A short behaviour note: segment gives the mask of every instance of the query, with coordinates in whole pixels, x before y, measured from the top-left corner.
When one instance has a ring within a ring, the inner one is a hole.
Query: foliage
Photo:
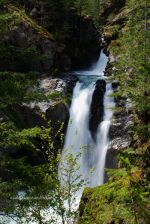
[[[16,223],[35,221],[39,223],[57,223],[57,217],[65,224],[74,221],[78,216],[78,211],[74,210],[73,205],[76,193],[83,187],[84,181],[79,172],[78,160],[80,156],[73,157],[72,152],[64,156],[64,164],[60,167],[61,173],[60,177],[58,174],[58,164],[60,160],[61,147],[58,143],[58,139],[63,143],[62,124],[59,130],[53,130],[51,122],[46,120],[42,113],[41,116],[45,122],[43,126],[28,128],[18,128],[13,122],[12,115],[10,108],[34,100],[38,100],[42,98],[41,94],[37,94],[34,88],[37,78],[36,74],[32,73],[26,73],[8,72],[0,72],[0,157],[1,161],[0,170],[0,174],[1,178],[0,183],[0,216],[5,215],[13,219],[17,219]],[[150,175],[148,156],[149,156],[149,95],[149,73],[150,69],[149,58],[149,51],[150,46],[148,37],[149,33],[148,24],[149,20],[148,15],[148,1],[138,0],[127,0],[123,12],[116,17],[112,13],[108,18],[109,25],[104,30],[111,36],[116,36],[119,32],[119,38],[113,46],[111,50],[118,59],[114,64],[115,68],[113,71],[115,78],[120,81],[120,91],[116,94],[120,97],[130,98],[133,102],[134,114],[134,126],[132,128],[134,147],[124,150],[119,157],[119,166],[117,170],[108,171],[110,178],[109,182],[100,187],[85,190],[80,207],[80,211],[81,215],[79,223],[86,224],[114,223],[118,224],[122,223],[131,224],[149,223],[149,184],[148,179]],[[27,57],[35,57],[36,60],[45,60],[45,56],[41,56],[40,53],[34,44],[21,48],[9,42],[7,35],[19,27],[22,22],[26,24],[42,37],[53,41],[53,35],[28,16],[22,6],[22,1],[11,1],[1,0],[0,31],[3,37],[0,42],[0,59],[4,59],[5,62],[12,65],[21,57],[25,62]],[[70,1],[63,0],[53,1],[46,0],[41,2],[51,9],[51,15],[49,23],[50,28],[53,27],[57,41],[65,41],[70,33],[70,28],[68,24],[68,14],[73,8],[80,18],[87,15],[91,15],[97,26],[99,23],[100,2],[96,0],[80,0]],[[126,17],[126,21],[122,29],[116,22],[120,19],[122,15]],[[59,99],[62,95],[58,93],[53,93],[46,97],[52,99]],[[104,1],[104,10],[112,3],[117,1]],[[64,18],[64,22],[57,24],[57,16]],[[35,5],[35,1],[29,1],[31,5]],[[11,66],[7,70],[15,70]],[[43,18],[39,16],[39,21]],[[37,21],[41,24],[45,22]]]
[[[63,215],[64,222],[62,223],[70,223],[71,220],[72,222],[73,224],[76,219],[77,221],[78,213],[78,208],[79,198],[78,198],[80,193],[79,193],[85,184],[86,181],[83,178],[81,173],[80,172],[80,167],[79,162],[81,155],[81,153],[78,153],[75,157],[72,153],[72,150],[71,150],[68,149],[63,151],[61,161],[59,165],[59,173],[61,185],[62,186],[61,189],[63,192],[63,194],[61,194],[62,202],[63,200],[66,204],[65,207],[66,207],[65,211]]]
[[[63,224],[73,221],[79,213],[73,209],[73,203],[75,200],[74,194],[83,186],[84,181],[78,171],[79,170],[78,161],[80,155],[74,158],[71,152],[65,156],[66,164],[61,166],[63,187],[60,182],[60,176],[58,176],[58,166],[61,149],[58,140],[61,141],[62,148],[63,136],[62,131],[63,125],[60,125],[60,129],[56,131],[52,127],[51,122],[47,120],[43,114],[40,115],[44,125],[36,126],[29,128],[24,128],[20,125],[16,125],[18,117],[15,117],[16,121],[14,124],[14,115],[12,110],[25,103],[33,101],[37,101],[44,96],[39,94],[36,89],[38,74],[32,73],[28,69],[26,74],[17,72],[24,68],[28,67],[26,62],[28,58],[34,58],[42,63],[46,59],[43,55],[41,56],[40,51],[34,43],[24,44],[20,46],[13,37],[17,29],[19,30],[21,26],[25,29],[37,34],[41,37],[53,41],[53,36],[42,26],[32,19],[23,8],[23,2],[19,0],[14,2],[1,0],[0,3],[1,8],[0,23],[0,30],[2,37],[0,41],[0,57],[1,61],[0,82],[0,157],[1,161],[0,168],[0,217],[9,217],[19,223],[34,221],[40,223],[57,223],[56,219],[58,215]],[[75,7],[80,15],[87,14],[87,1],[60,1],[44,1],[54,8],[51,12],[58,10],[57,14],[67,14],[71,7]],[[57,99],[62,97],[60,93],[53,93],[43,99]],[[69,31],[68,23],[65,21],[62,32],[65,37],[68,35]],[[29,3],[35,6],[35,1],[29,1]],[[0,219],[0,222],[4,223],[4,219]],[[64,205],[64,200],[67,205]],[[46,221],[45,216],[48,216]]]
[[[48,100],[49,99],[53,99],[51,100],[55,99],[53,100],[58,99],[62,96],[62,93],[58,91],[51,93],[47,95]]]
[[[36,78],[38,76],[34,73],[23,74],[23,73],[2,72],[1,72],[0,73],[0,107],[1,109],[14,104],[17,103],[21,103],[30,101],[37,97],[33,88],[36,83],[37,83]]]
[[[45,29],[41,26],[40,26],[28,16],[27,15],[24,11],[19,9],[13,5],[9,4],[8,6],[8,10],[9,8],[10,12],[14,12],[12,13],[17,16],[22,22],[25,22],[37,31],[37,33],[38,33],[42,36],[48,39],[54,40],[53,39],[52,33],[51,35],[46,29]]]
[[[115,77],[120,81],[121,86],[120,88],[122,96],[128,97],[132,100],[135,112],[138,116],[139,120],[137,125],[137,133],[145,138],[149,138],[149,132],[148,128],[149,118],[149,96],[150,98],[149,91],[149,79],[150,65],[148,56],[150,48],[150,45],[148,37],[149,36],[148,23],[148,16],[147,12],[148,2],[144,1],[137,1],[127,1],[127,6],[130,10],[130,13],[127,14],[127,21],[125,26],[122,30],[120,34],[119,41],[119,46],[113,46],[112,50],[114,54],[119,55],[119,60],[115,64],[116,69],[114,73]],[[141,128],[141,124],[141,120],[145,128]],[[134,132],[136,131],[134,126]],[[142,130],[140,134],[140,129]]]
[[[8,13],[2,14],[0,16],[0,32],[6,32],[11,30],[14,29],[19,22],[19,21],[15,15],[11,13],[7,12]]]
[[[148,224],[150,216],[149,207],[150,209],[149,196],[149,177],[150,175],[148,157],[149,157],[149,139],[150,135],[149,128],[149,110],[150,112],[149,103],[150,96],[149,89],[149,79],[150,65],[149,57],[150,43],[148,38],[149,34],[148,23],[149,23],[148,10],[149,5],[148,1],[143,1],[127,0],[124,10],[125,22],[121,30],[118,25],[109,22],[105,28],[106,34],[109,34],[113,39],[114,31],[119,34],[119,38],[110,44],[110,51],[118,60],[111,64],[114,68],[113,71],[113,78],[119,80],[120,85],[115,95],[118,99],[122,98],[123,99],[129,98],[132,102],[134,119],[134,123],[131,129],[133,140],[132,144],[133,148],[128,148],[121,152],[118,157],[118,169],[114,170],[107,170],[109,177],[109,181],[102,186],[93,189],[89,188],[85,189],[82,198],[80,206],[80,217],[78,224],[86,224],[95,223],[93,224],[113,223],[117,224],[121,223],[138,224],[143,223]],[[116,25],[118,27],[115,31]]]
[[[84,182],[81,176],[77,174],[79,168],[78,164],[79,154],[75,157],[70,153],[65,155],[65,159],[66,163],[62,163],[59,170],[63,174],[58,176],[57,167],[61,157],[59,153],[61,151],[56,143],[58,136],[63,142],[63,135],[62,133],[63,123],[57,131],[56,133],[51,126],[51,122],[47,121],[47,126],[36,127],[28,129],[19,130],[11,123],[0,123],[0,148],[4,148],[1,155],[1,162],[0,170],[2,174],[2,178],[0,184],[1,188],[0,192],[2,219],[8,217],[16,220],[17,223],[35,221],[41,223],[57,223],[57,219],[59,218],[63,224],[75,219],[77,215],[77,211],[72,207],[72,203],[75,201],[74,194],[83,186]],[[60,178],[66,184],[62,186]],[[44,119],[46,119],[44,115],[42,115]],[[5,222],[9,222],[7,218]],[[41,162],[38,162],[39,158]],[[28,152],[30,152],[28,156]]]
[[[98,187],[94,189],[87,188],[84,192],[82,198],[80,206],[80,212],[82,215],[78,223],[83,224],[94,223],[96,224],[111,223],[120,224],[118,223],[135,224],[142,223],[149,224],[149,199],[148,201],[149,193],[149,187],[147,177],[143,178],[143,171],[141,167],[141,169],[137,166],[131,164],[129,159],[131,156],[135,158],[135,151],[130,150],[130,156],[126,154],[120,156],[120,168],[116,170],[108,170],[110,178],[108,182],[102,186]],[[84,201],[88,201],[88,203],[84,204]]]

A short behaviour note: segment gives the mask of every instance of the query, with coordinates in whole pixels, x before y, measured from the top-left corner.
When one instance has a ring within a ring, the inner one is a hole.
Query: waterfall
[[[85,179],[88,177],[88,182],[87,186],[91,186],[92,187],[103,184],[104,180],[104,173],[105,161],[107,150],[109,143],[109,139],[108,137],[111,120],[113,113],[112,107],[114,106],[114,101],[111,95],[110,95],[113,91],[110,83],[106,83],[106,91],[104,97],[104,110],[103,121],[99,125],[97,129],[96,138],[96,143],[92,138],[89,128],[90,110],[91,103],[96,81],[99,79],[108,79],[104,76],[104,72],[108,61],[108,59],[102,51],[98,61],[89,71],[81,71],[75,72],[79,79],[75,87],[73,92],[72,101],[70,109],[70,120],[68,124],[67,132],[65,138],[64,149],[62,153],[62,164],[64,157],[64,151],[68,150],[68,154],[70,148],[72,149],[71,153],[72,153],[74,157],[81,151],[81,156],[78,162],[80,166],[80,170],[79,171]],[[82,152],[82,146],[84,146],[84,150]],[[91,169],[94,171],[91,174]]]
[[[78,162],[80,166],[79,170],[77,175],[82,175],[84,179],[88,179],[86,186],[94,187],[100,185],[104,184],[104,174],[105,160],[109,143],[109,130],[113,113],[112,107],[114,107],[114,101],[111,95],[113,91],[111,85],[107,80],[107,77],[104,76],[104,72],[108,61],[108,59],[104,53],[102,52],[97,63],[91,67],[88,71],[82,71],[74,72],[74,75],[78,76],[79,81],[76,84],[73,91],[72,101],[70,109],[70,118],[65,138],[64,148],[62,152],[62,157],[60,163],[65,164],[65,159],[64,155],[66,150],[69,155],[70,149],[74,157],[81,152]],[[96,133],[96,140],[92,137],[90,129],[89,131],[90,112],[93,94],[95,89],[95,82],[100,79],[105,79],[107,84],[106,85],[106,91],[104,97],[104,110],[103,119],[98,126]],[[79,204],[83,189],[83,188],[77,191],[74,196],[75,201],[73,201],[73,208],[75,211]],[[50,208],[45,211],[47,215],[52,213],[52,217],[57,218],[57,224],[62,223],[61,218]],[[12,224],[16,224],[17,221],[8,220],[10,219],[4,216],[0,221]],[[59,175],[61,181],[61,168],[59,165]],[[68,210],[68,205],[64,200],[64,205]],[[68,223],[72,223],[71,219],[70,221],[65,222]],[[31,221],[30,224],[37,223]],[[90,172],[92,168],[93,172]]]
[[[111,84],[108,83],[106,86],[106,92],[104,98],[104,118],[102,122],[100,124],[98,128],[97,135],[97,142],[95,152],[98,159],[96,166],[96,169],[93,177],[92,186],[102,185],[104,182],[104,176],[105,160],[109,143],[109,137],[108,137],[111,120],[113,113],[113,109],[112,109],[115,105],[113,98],[112,99],[111,95],[113,92],[111,85]]]

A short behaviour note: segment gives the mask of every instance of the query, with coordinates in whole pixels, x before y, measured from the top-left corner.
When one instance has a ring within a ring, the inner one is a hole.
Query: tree
[[[81,194],[83,188],[86,183],[86,180],[83,178],[81,173],[80,172],[79,158],[81,157],[81,153],[80,153],[75,156],[72,153],[72,152],[67,149],[67,150],[64,151],[63,154],[61,161],[59,165],[59,175],[61,186],[63,193],[61,197],[62,197],[62,201],[66,202],[65,203],[64,223],[74,223],[78,216],[78,207]]]
[[[79,169],[78,160],[80,155],[74,156],[69,152],[63,154],[64,156],[65,162],[60,161],[61,156],[58,148],[56,153],[55,139],[57,135],[61,135],[61,140],[63,137],[61,131],[63,126],[62,125],[53,138],[53,130],[48,122],[48,127],[38,127],[31,129],[27,129],[20,132],[12,128],[14,126],[5,126],[5,134],[7,134],[7,127],[9,130],[9,136],[7,136],[7,144],[1,141],[1,146],[8,148],[13,146],[16,147],[24,146],[29,147],[34,151],[44,155],[45,161],[44,163],[36,165],[29,164],[26,157],[22,158],[14,159],[8,156],[2,160],[1,169],[4,173],[5,169],[14,175],[7,180],[1,180],[1,189],[0,196],[3,206],[1,207],[2,217],[10,217],[17,220],[17,223],[22,223],[24,219],[28,223],[31,221],[35,221],[39,223],[57,223],[58,220],[64,224],[72,221],[77,218],[78,210],[74,208],[74,206],[76,199],[76,193],[83,187],[84,183],[82,176],[78,173]],[[40,143],[38,148],[35,139],[36,141],[37,137]],[[59,161],[60,163],[59,176],[57,168]],[[4,136],[4,132],[2,137],[0,140],[2,140]]]
[[[127,1],[127,7],[131,10],[127,17],[127,21],[126,25],[122,30],[120,36],[120,40],[119,40],[121,47],[114,49],[114,53],[119,50],[119,54],[120,58],[116,64],[116,68],[117,68],[115,73],[116,77],[120,80],[121,86],[122,95],[131,99],[133,103],[134,110],[138,119],[137,124],[137,133],[140,133],[141,137],[145,138],[149,138],[149,131],[148,127],[149,119],[149,102],[148,104],[149,98],[149,78],[149,74],[150,64],[148,58],[148,53],[150,49],[150,44],[147,38],[149,34],[149,30],[145,28],[147,27],[147,17],[146,8],[148,7],[146,1],[138,1],[131,0],[133,1]],[[126,88],[123,87],[126,86]],[[134,129],[135,132],[135,126]]]

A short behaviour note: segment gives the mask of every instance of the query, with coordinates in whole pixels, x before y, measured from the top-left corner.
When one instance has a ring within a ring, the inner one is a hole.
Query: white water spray
[[[98,159],[96,164],[95,171],[94,176],[93,174],[92,186],[102,185],[104,182],[104,175],[105,161],[108,147],[109,143],[109,136],[108,138],[109,130],[113,113],[113,109],[112,109],[115,105],[113,98],[112,99],[111,95],[113,92],[112,88],[110,84],[107,84],[106,88],[106,92],[104,98],[104,118],[102,122],[100,124],[97,131],[97,142],[95,150],[96,155]]]
[[[99,125],[97,130],[96,139],[96,144],[92,139],[91,134],[89,128],[90,108],[92,99],[93,92],[95,88],[95,82],[99,79],[106,79],[104,73],[108,60],[105,54],[102,52],[98,61],[89,71],[83,71],[74,73],[78,76],[80,81],[76,85],[73,92],[72,103],[70,109],[70,119],[65,139],[64,149],[66,150],[72,148],[72,152],[74,157],[80,152],[82,153],[79,162],[80,168],[80,172],[86,180],[87,176],[89,180],[88,186],[92,187],[103,184],[104,180],[104,173],[105,161],[107,150],[109,144],[109,140],[108,135],[112,117],[113,113],[112,107],[114,107],[114,100],[110,95],[112,92],[111,84],[107,83],[106,88],[106,92],[104,98],[104,117],[103,121]],[[86,146],[86,150],[81,151],[83,145]],[[94,171],[91,174],[91,169]],[[79,193],[81,197],[81,190]],[[62,153],[62,159],[63,157],[63,151]]]

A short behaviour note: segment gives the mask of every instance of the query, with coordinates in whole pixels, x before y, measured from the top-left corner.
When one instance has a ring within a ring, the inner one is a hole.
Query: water
[[[112,84],[107,83],[106,88],[106,92],[104,98],[104,118],[103,120],[100,124],[97,131],[97,143],[95,148],[96,158],[98,158],[95,168],[95,172],[93,175],[92,181],[91,185],[93,186],[102,185],[104,182],[104,175],[105,161],[108,147],[109,143],[109,139],[108,135],[112,117],[113,115],[113,109],[115,105],[113,97],[111,97],[111,96],[113,92],[111,85]]]
[[[104,173],[105,161],[107,150],[109,144],[109,140],[108,135],[110,126],[113,113],[112,107],[114,107],[114,99],[110,96],[112,92],[111,84],[107,82],[106,88],[106,92],[104,98],[104,116],[103,121],[99,124],[96,135],[96,142],[92,140],[91,134],[89,130],[90,108],[93,94],[95,87],[95,82],[99,79],[108,79],[104,76],[104,72],[108,61],[108,59],[102,51],[98,62],[94,65],[87,71],[74,72],[74,74],[78,76],[79,80],[76,85],[74,89],[72,99],[72,103],[70,109],[70,118],[65,139],[64,149],[62,153],[62,157],[61,162],[63,166],[65,163],[65,151],[69,154],[70,150],[74,157],[75,158],[80,152],[81,154],[78,161],[77,161],[79,166],[76,170],[75,176],[72,178],[75,178],[81,174],[86,181],[88,178],[88,182],[85,181],[87,186],[94,187],[98,185],[102,185],[104,181]],[[75,191],[73,199],[73,206],[75,210],[78,207],[81,196],[82,195],[83,187],[79,190]],[[7,218],[3,217],[2,223],[4,223],[15,224],[17,223],[17,221],[13,221]],[[50,216],[54,211],[48,210],[45,212],[47,213],[44,217]],[[57,224],[62,223],[60,217],[58,217]],[[62,174],[60,170],[59,171],[60,179]],[[31,224],[36,224],[36,222],[28,222]],[[65,207],[68,208],[67,200]],[[68,221],[67,221],[66,224],[73,223]]]
[[[64,149],[62,153],[62,164],[64,159],[64,153],[69,152],[71,147],[71,152],[75,158],[78,153],[82,153],[78,161],[80,167],[78,173],[82,175],[86,181],[88,177],[88,181],[87,186],[95,187],[104,183],[104,174],[105,160],[108,147],[109,141],[108,135],[112,117],[113,113],[112,107],[114,107],[114,101],[111,96],[112,90],[111,84],[107,82],[106,88],[106,92],[104,96],[104,116],[103,121],[99,124],[96,135],[96,142],[92,140],[91,134],[89,129],[90,109],[92,98],[93,93],[95,88],[95,82],[99,79],[108,79],[104,76],[104,72],[108,61],[108,59],[105,54],[102,52],[97,63],[93,66],[90,70],[86,71],[75,72],[79,79],[74,89],[72,99],[72,103],[70,109],[70,119],[65,139]],[[83,189],[77,192],[79,199]]]

